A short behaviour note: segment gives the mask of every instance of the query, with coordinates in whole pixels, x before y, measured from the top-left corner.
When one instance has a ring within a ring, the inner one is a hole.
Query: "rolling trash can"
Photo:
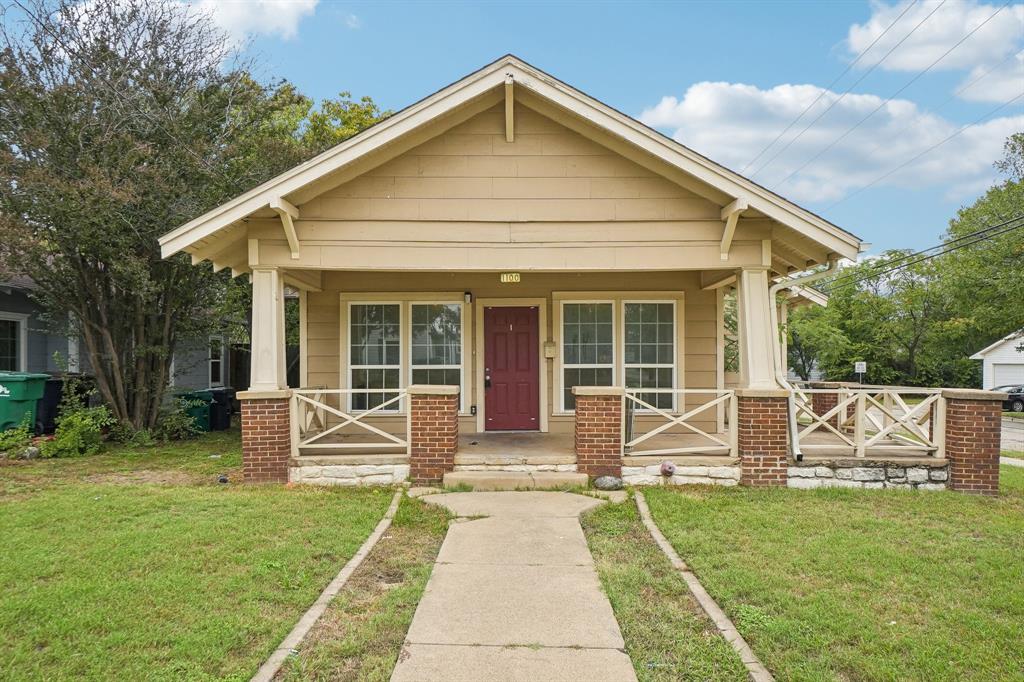
[[[188,402],[188,406],[184,409],[185,413],[193,417],[197,429],[202,432],[207,432],[211,430],[211,409],[214,402],[212,395],[210,391],[193,391],[180,394],[178,398]]]
[[[0,432],[18,426],[28,417],[29,428],[34,431],[36,427],[37,411],[37,403],[44,393],[46,380],[50,378],[48,374],[13,372],[0,372]]]

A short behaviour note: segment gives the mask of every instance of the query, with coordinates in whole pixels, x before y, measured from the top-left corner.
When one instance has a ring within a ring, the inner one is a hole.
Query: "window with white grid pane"
[[[397,303],[352,303],[349,310],[350,384],[351,389],[373,389],[367,392],[352,393],[351,398],[351,410],[366,410],[371,409],[396,396],[394,390],[400,388],[401,358],[400,329],[401,306]],[[379,411],[397,411],[399,406],[397,401]]]
[[[612,302],[563,302],[561,307],[562,373],[562,410],[575,410],[575,397],[572,392],[573,386],[612,386],[614,381],[614,306]]]
[[[623,306],[624,352],[624,379],[626,388],[637,389],[675,389],[676,363],[675,334],[675,304],[671,302],[625,302]],[[642,392],[637,396],[648,404],[664,409],[673,409],[675,400],[674,393]]]
[[[449,385],[462,386],[462,305],[457,303],[411,303],[411,384]]]

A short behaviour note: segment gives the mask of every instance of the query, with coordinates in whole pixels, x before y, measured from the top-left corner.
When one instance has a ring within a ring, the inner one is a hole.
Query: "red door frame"
[[[539,349],[540,321],[540,306],[485,306],[483,312],[484,348],[484,403],[485,431],[510,430],[538,431],[541,427],[540,410],[540,381],[541,361]]]

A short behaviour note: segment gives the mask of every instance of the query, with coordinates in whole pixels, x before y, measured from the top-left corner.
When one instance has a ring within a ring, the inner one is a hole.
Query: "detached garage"
[[[983,388],[987,390],[997,387],[1011,384],[1024,385],[1024,328],[1013,333],[972,355],[970,359],[983,360]]]

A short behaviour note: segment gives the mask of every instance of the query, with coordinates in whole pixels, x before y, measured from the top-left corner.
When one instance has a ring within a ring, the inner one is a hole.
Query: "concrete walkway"
[[[578,519],[580,513],[604,502],[575,493],[539,492],[491,492],[430,495],[422,499],[452,510],[461,519],[450,526],[391,678],[392,682],[445,680],[450,681],[628,681],[636,678],[611,606],[603,592]]]

